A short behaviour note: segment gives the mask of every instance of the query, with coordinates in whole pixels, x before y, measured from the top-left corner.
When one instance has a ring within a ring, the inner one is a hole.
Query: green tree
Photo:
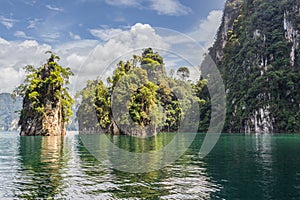
[[[203,85],[193,85],[182,80],[177,80],[166,76],[165,71],[163,58],[158,53],[153,51],[150,47],[143,51],[141,56],[134,55],[132,59],[127,61],[120,61],[113,73],[112,77],[108,77],[106,86],[102,81],[98,82],[88,82],[87,86],[82,93],[83,101],[77,113],[84,115],[90,112],[96,112],[99,126],[108,133],[115,134],[144,135],[149,135],[156,134],[157,128],[161,131],[177,131],[179,127],[181,118],[188,112],[192,105],[192,102],[198,102],[201,106],[203,103],[196,93],[201,91],[205,82],[201,82]],[[176,95],[178,95],[182,98],[187,97],[185,101],[180,103]],[[191,90],[186,88],[198,88]],[[84,106],[90,106],[89,110]],[[84,121],[88,122],[88,118]]]

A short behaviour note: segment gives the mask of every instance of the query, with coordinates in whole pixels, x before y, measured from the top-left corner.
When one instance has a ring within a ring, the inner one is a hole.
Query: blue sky
[[[21,68],[27,64],[39,65],[44,61],[45,55],[42,54],[47,50],[52,50],[59,54],[62,58],[62,63],[71,67],[77,73],[81,72],[82,77],[86,75],[86,79],[90,79],[88,73],[93,74],[92,70],[85,68],[86,72],[82,72],[82,66],[91,56],[91,52],[97,52],[105,56],[101,60],[111,60],[123,54],[116,49],[121,48],[129,51],[137,47],[142,47],[140,44],[144,43],[148,45],[157,40],[158,31],[156,27],[160,27],[181,32],[193,38],[194,40],[205,48],[209,47],[213,41],[215,34],[220,22],[225,1],[221,0],[101,0],[54,0],[50,1],[46,0],[2,0],[0,6],[0,92],[8,92],[23,79],[24,73]],[[111,37],[121,34],[120,41],[111,40]],[[96,65],[107,65],[108,61],[106,63],[102,62]],[[130,45],[134,42],[137,46]],[[113,53],[107,52],[114,49]],[[151,42],[148,44],[142,40]],[[94,50],[98,45],[98,51]],[[166,44],[163,48],[168,48]]]
[[[63,42],[74,39],[76,35],[83,39],[96,39],[90,32],[91,29],[112,28],[121,28],[131,26],[137,23],[144,23],[149,24],[154,27],[161,27],[173,29],[182,32],[187,32],[195,29],[201,20],[205,20],[211,10],[222,10],[224,5],[224,0],[216,0],[212,1],[204,0],[186,0],[182,1],[160,0],[155,1],[147,0],[75,0],[71,1],[67,0],[42,1],[34,0],[2,0],[0,8],[0,20],[1,24],[0,29],[1,37],[7,40],[13,40],[22,38],[35,39],[40,42],[44,42],[52,44],[56,42]]]

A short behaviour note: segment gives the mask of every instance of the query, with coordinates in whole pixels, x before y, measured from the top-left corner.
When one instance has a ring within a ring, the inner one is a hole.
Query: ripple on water
[[[54,139],[37,137],[29,137],[21,138],[15,133],[8,133],[0,136],[0,199],[15,199],[19,198],[28,199],[35,199],[39,198],[46,199],[208,199],[212,198],[221,199],[242,199],[249,196],[255,199],[268,199],[290,197],[289,199],[297,199],[300,195],[299,189],[300,185],[300,159],[298,155],[300,151],[300,136],[286,137],[267,137],[227,136],[221,137],[213,152],[204,159],[199,159],[197,148],[190,149],[175,162],[159,170],[142,174],[136,174],[117,171],[112,168],[109,160],[105,163],[99,161],[92,156],[80,141],[79,137],[75,134],[69,134],[63,139],[58,138]]]

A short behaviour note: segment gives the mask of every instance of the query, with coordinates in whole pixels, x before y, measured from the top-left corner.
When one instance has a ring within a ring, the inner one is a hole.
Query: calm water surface
[[[38,198],[45,199],[98,199],[300,199],[300,135],[229,135],[223,134],[212,152],[202,160],[197,156],[203,139],[203,135],[197,136],[195,141],[183,156],[172,164],[159,170],[141,174],[126,173],[114,169],[94,158],[84,146],[79,136],[70,132],[66,138],[54,137],[19,137],[17,133],[1,132],[0,137],[0,199],[34,199]],[[137,143],[141,142],[129,137],[117,136],[112,139],[119,141],[118,145],[126,150],[135,152],[148,151],[156,147],[151,139],[142,142],[142,145]],[[173,138],[173,134],[158,135],[155,144],[164,145]]]

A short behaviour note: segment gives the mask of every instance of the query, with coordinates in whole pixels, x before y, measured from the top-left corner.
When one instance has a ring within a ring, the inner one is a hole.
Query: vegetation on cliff
[[[69,83],[69,77],[73,74],[70,69],[61,67],[55,60],[59,60],[59,57],[51,52],[46,52],[52,54],[46,63],[38,68],[29,65],[24,68],[28,74],[25,79],[23,84],[17,87],[14,92],[14,96],[19,96],[23,97],[23,107],[20,113],[19,125],[21,126],[21,135],[65,135],[66,131],[66,124],[72,115],[72,111],[71,108],[73,101],[68,92],[68,87],[65,86]]]
[[[177,131],[180,125],[180,121],[190,109],[193,101],[198,102],[201,107],[206,103],[200,96],[202,89],[206,84],[206,80],[200,80],[196,83],[192,83],[188,81],[189,71],[187,67],[182,67],[178,69],[177,73],[180,78],[176,79],[167,76],[163,59],[158,53],[153,51],[150,47],[143,51],[141,56],[134,55],[131,60],[119,62],[112,76],[107,79],[107,85],[100,81],[88,81],[87,86],[79,93],[82,97],[82,102],[77,112],[77,116],[79,123],[79,130],[84,131],[100,131],[115,134],[140,135],[154,135],[157,131],[170,132]],[[187,97],[185,102],[181,102],[177,99],[180,97]],[[190,126],[199,126],[197,124]]]
[[[216,62],[222,74],[227,91],[227,114],[224,132],[254,132],[258,133],[281,132],[300,132],[300,64],[299,50],[300,16],[299,12],[300,6],[299,1],[291,0],[272,1],[268,0],[252,0],[248,1],[232,0],[227,0],[222,23],[217,36],[216,42],[210,50],[209,54]]]

